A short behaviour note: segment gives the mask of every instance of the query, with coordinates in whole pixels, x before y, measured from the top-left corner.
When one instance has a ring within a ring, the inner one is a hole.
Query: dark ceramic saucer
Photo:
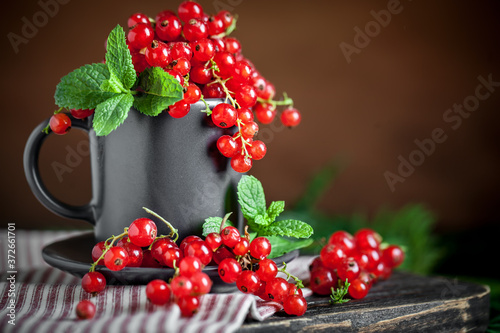
[[[95,243],[94,236],[92,232],[87,233],[75,236],[47,245],[42,252],[43,259],[50,265],[78,277],[82,277],[89,269],[91,265],[92,259],[90,254]],[[168,268],[157,268],[127,267],[120,271],[112,271],[103,266],[97,266],[99,271],[105,276],[108,285],[143,285],[154,279],[159,279],[168,280],[173,274],[175,270]],[[218,275],[216,266],[208,266],[203,270],[212,279],[213,283],[211,292],[218,293],[232,292],[237,290],[235,284],[228,284],[222,281]],[[297,257],[299,253],[297,250],[273,259],[280,267],[284,261],[288,263]]]

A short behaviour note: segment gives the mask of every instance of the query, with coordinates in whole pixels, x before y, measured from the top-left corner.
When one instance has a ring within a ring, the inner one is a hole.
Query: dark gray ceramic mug
[[[41,180],[38,165],[38,159],[40,148],[47,135],[41,132],[48,122],[42,122],[32,133],[27,142],[24,154],[24,167],[27,180],[35,196],[46,208],[63,217],[86,220],[94,225],[96,242],[120,233],[136,218],[149,216],[141,207],[147,207],[162,216],[178,229],[181,239],[189,234],[200,234],[201,226],[205,218],[215,216],[223,217],[227,212],[233,212],[231,220],[238,224],[241,231],[243,218],[239,212],[236,194],[236,187],[241,175],[233,171],[228,160],[217,151],[216,140],[226,131],[213,125],[205,113],[200,111],[206,106],[201,101],[192,105],[189,114],[183,118],[174,119],[165,112],[155,117],[145,116],[132,108],[124,123],[106,137],[97,137],[91,126],[91,119],[84,120],[72,119],[72,126],[87,131],[89,135],[92,184],[92,200],[84,206],[72,206],[62,202],[49,193]],[[158,220],[159,233],[168,234],[169,230]],[[223,101],[218,99],[206,100],[211,108]]]

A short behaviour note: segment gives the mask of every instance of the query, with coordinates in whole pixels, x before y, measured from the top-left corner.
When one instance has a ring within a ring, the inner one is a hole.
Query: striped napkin
[[[257,297],[238,292],[227,294],[208,294],[201,297],[199,311],[191,318],[183,318],[177,305],[155,306],[148,301],[145,294],[145,286],[109,286],[92,300],[96,306],[96,316],[91,320],[77,320],[74,309],[80,300],[89,298],[89,294],[83,291],[80,285],[80,279],[48,265],[42,260],[41,251],[46,244],[80,234],[77,232],[47,231],[32,231],[16,230],[16,243],[15,284],[11,285],[9,278],[12,274],[8,273],[8,239],[6,230],[0,230],[0,332],[47,332],[51,333],[66,332],[188,332],[234,332],[247,320],[262,321],[283,308],[277,302],[266,302]],[[299,257],[288,264],[287,269],[292,273],[302,279],[307,279],[308,273],[307,268],[313,257]],[[304,296],[310,295],[311,291],[304,287]]]

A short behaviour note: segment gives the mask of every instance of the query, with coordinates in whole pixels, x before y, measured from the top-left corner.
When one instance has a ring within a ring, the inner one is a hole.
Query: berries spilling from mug
[[[217,140],[217,147],[221,154],[230,159],[230,165],[235,171],[243,173],[251,170],[254,160],[260,160],[266,155],[267,147],[263,141],[254,139],[259,130],[259,126],[272,123],[282,108],[279,118],[284,127],[296,127],[301,121],[301,114],[293,105],[293,100],[283,93],[283,99],[275,100],[276,89],[243,54],[240,40],[229,36],[236,26],[236,18],[225,9],[213,14],[205,13],[201,5],[193,1],[184,1],[178,6],[177,14],[170,10],[164,10],[152,18],[142,13],[135,13],[128,18],[129,30],[126,37],[133,65],[137,75],[149,67],[159,67],[177,79],[184,89],[183,99],[176,102],[164,111],[174,118],[184,118],[190,111],[192,104],[202,101],[206,107],[203,111],[209,116],[214,125],[229,130]],[[48,126],[55,134],[66,134],[71,126],[71,120],[59,110],[52,117]],[[94,110],[70,110],[73,117],[81,119],[93,114]],[[206,102],[206,98],[220,98],[226,101],[210,109]]]
[[[174,273],[170,280],[154,279],[146,285],[146,296],[154,305],[162,305],[174,303],[179,307],[183,316],[191,316],[197,312],[200,302],[200,297],[210,292],[213,283],[210,277],[203,270],[204,266],[212,265],[217,267],[218,276],[224,283],[235,283],[240,292],[256,295],[265,300],[272,300],[282,304],[286,313],[293,315],[303,315],[307,308],[307,303],[302,293],[302,281],[286,271],[286,263],[280,269],[273,260],[267,258],[271,252],[271,244],[266,237],[257,237],[252,240],[247,232],[243,235],[233,226],[224,226],[224,219],[219,232],[212,232],[204,238],[194,235],[187,236],[177,245],[178,234],[176,229],[159,215],[145,208],[146,211],[166,223],[171,231],[169,235],[158,235],[158,228],[153,220],[146,218],[138,218],[120,234],[98,243],[92,248],[93,263],[88,273],[83,276],[81,283],[83,290],[94,295],[104,290],[106,286],[106,280],[103,274],[97,270],[97,265],[103,265],[110,270],[118,271],[128,267],[152,267],[159,268],[166,267],[174,269]],[[81,318],[90,317],[90,310],[84,310]],[[281,272],[284,277],[278,277]]]
[[[310,287],[313,292],[320,295],[328,295],[343,287],[347,287],[348,294],[355,299],[360,299],[365,297],[374,283],[380,280],[387,279],[391,274],[393,269],[399,266],[404,260],[404,251],[398,245],[387,245],[382,243],[382,237],[372,229],[364,228],[356,232],[353,236],[345,231],[334,232],[330,237],[328,243],[321,250],[320,255],[314,259],[309,268],[310,272]]]

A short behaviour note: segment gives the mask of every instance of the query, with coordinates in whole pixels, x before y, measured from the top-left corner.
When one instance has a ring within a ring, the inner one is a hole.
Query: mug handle
[[[90,203],[80,206],[75,206],[67,204],[59,200],[49,193],[46,187],[41,180],[39,169],[39,155],[40,149],[43,143],[48,136],[42,131],[49,122],[50,118],[36,126],[30,136],[26,144],[23,158],[25,175],[28,183],[34,195],[47,209],[60,216],[68,218],[85,220],[95,226],[95,221],[93,211],[93,207]],[[88,132],[91,128],[91,123],[88,118],[84,120],[73,118],[69,113],[68,115],[71,119],[71,126]],[[53,132],[49,128],[49,134]]]

